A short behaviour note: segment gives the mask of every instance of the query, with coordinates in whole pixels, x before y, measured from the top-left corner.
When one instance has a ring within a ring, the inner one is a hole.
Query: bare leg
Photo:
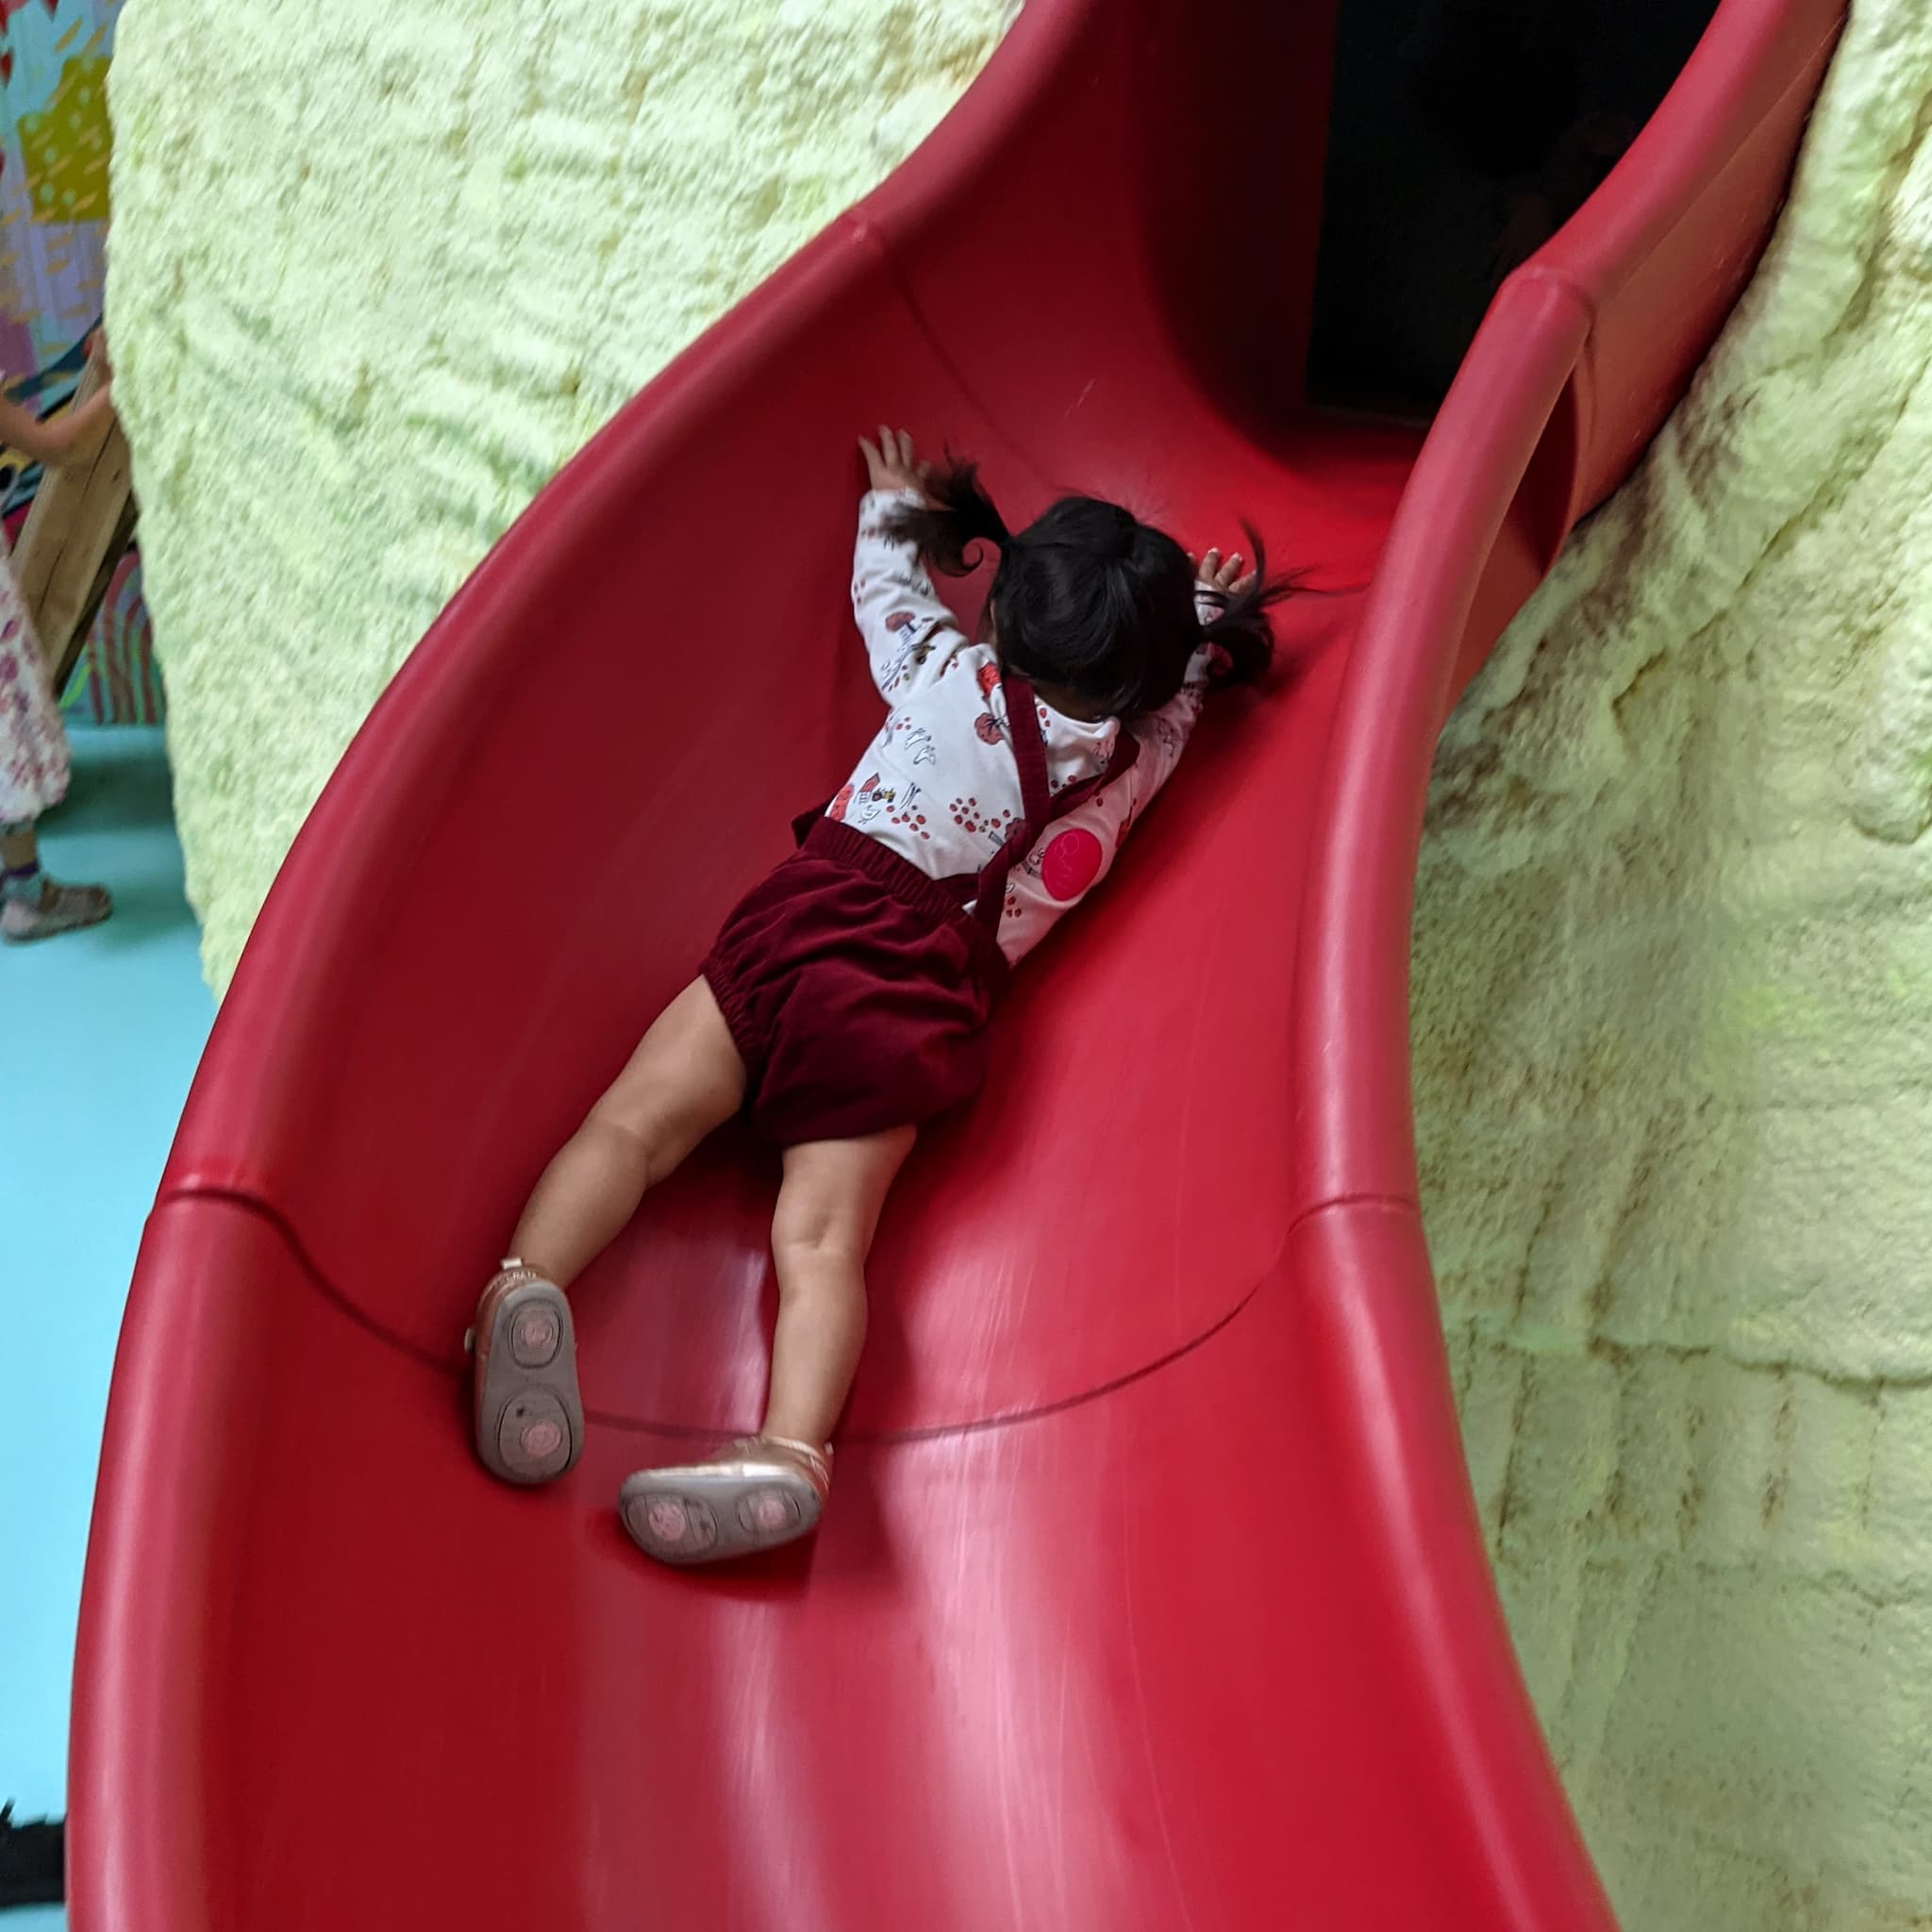
[[[34,822],[28,821],[22,824],[0,826],[0,867],[8,871],[19,871],[34,867],[38,862],[37,834]]]
[[[545,1169],[511,1240],[513,1257],[481,1293],[473,1327],[475,1441],[481,1460],[499,1478],[522,1484],[547,1482],[565,1473],[582,1453],[584,1425],[572,1313],[563,1291],[634,1214],[649,1186],[666,1177],[704,1137],[736,1111],[745,1092],[746,1074],[712,992],[701,977],[686,988],[651,1026],[618,1078],[594,1105],[584,1124]]]
[[[787,1150],[772,1237],[780,1297],[763,1434],[818,1445],[825,1443],[845,1402],[863,1344],[867,1321],[864,1268],[886,1196],[917,1136],[909,1125],[860,1139],[804,1143]]]
[[[746,1072],[708,982],[698,977],[654,1022],[618,1078],[594,1105],[583,1124],[544,1171],[517,1225],[509,1252],[560,1288],[567,1288],[635,1214],[648,1188],[668,1176],[708,1134],[738,1112],[745,1092]]]
[[[780,1291],[769,1398],[761,1437],[731,1443],[700,1462],[641,1469],[626,1479],[620,1492],[620,1517],[638,1546],[658,1559],[674,1564],[699,1563],[780,1546],[810,1533],[819,1523],[829,1479],[827,1439],[845,1402],[867,1328],[864,1265],[887,1193],[916,1137],[909,1125],[859,1139],[806,1143],[788,1149],[772,1238]]]

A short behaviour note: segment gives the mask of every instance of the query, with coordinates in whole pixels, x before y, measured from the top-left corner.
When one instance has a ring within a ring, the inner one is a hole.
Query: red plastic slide
[[[1722,322],[1767,234],[1840,13],[1840,0],[1728,0],[1666,105],[1585,213],[1506,286],[1427,441],[1301,409],[1332,19],[1324,6],[1237,0],[1034,0],[982,79],[916,158],[701,341],[558,477],[452,604],[357,740],[284,869],[215,1032],[150,1225],[119,1352],[83,1607],[74,1741],[72,1909],[77,1932],[1247,1932],[1286,1927],[1581,1932],[1611,1922],[1524,1695],[1488,1573],[1464,1467],[1418,1212],[1406,1053],[1408,910],[1431,747],[1452,698],[1582,512],[1625,475]],[[1019,975],[984,1098],[925,1140],[892,1200],[874,1261],[874,1318],[824,1534],[771,1568],[674,1574],[639,1557],[613,1509],[629,1468],[756,1419],[770,1317],[768,1161],[728,1135],[659,1195],[577,1295],[591,1443],[561,1487],[525,1494],[487,1479],[467,1441],[461,1330],[525,1188],[810,800],[826,795],[877,712],[844,603],[860,428],[885,417],[976,453],[1012,512],[1072,484],[1120,494],[1199,546],[1252,518],[1334,594],[1287,606],[1281,686],[1220,708],[1106,891]]]

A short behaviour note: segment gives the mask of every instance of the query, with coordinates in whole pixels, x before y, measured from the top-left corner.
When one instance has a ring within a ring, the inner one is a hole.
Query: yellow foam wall
[[[1419,896],[1414,1006],[1424,1191],[1475,1480],[1517,1640],[1546,1726],[1630,1932],[1895,1932],[1932,1925],[1932,20],[1921,0],[1857,0],[1781,234],[1723,343],[1634,483],[1582,533],[1455,717],[1439,757]]]
[[[147,588],[167,679],[179,821],[210,980],[224,987],[283,854],[342,750],[390,676],[465,575],[546,479],[610,414],[724,309],[898,162],[948,108],[997,41],[1003,0],[133,0],[122,19],[109,85],[116,134],[108,320],[141,497]]]

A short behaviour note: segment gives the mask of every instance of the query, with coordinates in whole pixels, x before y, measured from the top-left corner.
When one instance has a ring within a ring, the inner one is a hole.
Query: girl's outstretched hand
[[[1197,561],[1190,553],[1190,561],[1195,564],[1198,581],[1229,596],[1239,596],[1252,587],[1257,574],[1252,571],[1242,574],[1243,558],[1241,552],[1230,553],[1224,560],[1217,548],[1211,548]]]
[[[1214,591],[1230,599],[1242,595],[1256,583],[1257,574],[1251,569],[1244,574],[1242,553],[1233,551],[1224,559],[1218,548],[1211,548],[1197,561],[1190,552],[1190,560],[1195,567],[1198,586]],[[1234,661],[1225,648],[1217,642],[1208,645],[1207,681],[1210,687],[1218,687],[1229,680]]]
[[[909,433],[881,425],[877,446],[862,436],[858,443],[867,463],[870,489],[876,491],[913,491],[924,497],[926,479],[932,465],[917,459]]]

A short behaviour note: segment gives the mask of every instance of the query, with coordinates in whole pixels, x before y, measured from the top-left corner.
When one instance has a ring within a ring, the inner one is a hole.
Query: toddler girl
[[[1281,591],[1234,556],[1192,561],[1174,541],[1110,502],[1069,496],[1011,535],[968,465],[917,463],[909,436],[882,428],[878,446],[861,441],[873,487],[861,504],[852,597],[874,679],[891,710],[872,744],[829,805],[799,820],[800,846],[733,910],[695,978],[653,1024],[624,1071],[542,1175],[513,1234],[510,1258],[482,1292],[473,1330],[475,1447],[488,1469],[511,1483],[544,1483],[571,1468],[584,1442],[572,1318],[563,1291],[705,1135],[741,1110],[783,1156],[772,1240],[780,1299],[762,1429],[696,1463],[638,1471],[622,1485],[621,1517],[641,1549],[669,1563],[695,1563],[791,1541],[815,1527],[830,1484],[830,1433],[847,1397],[867,1324],[863,1268],[886,1195],[923,1122],[974,1094],[985,1075],[987,1023],[1012,966],[1104,876],[1130,824],[1174,770],[1210,686],[1256,676],[1270,659],[1266,605]],[[922,566],[963,575],[975,542],[999,549],[981,640],[966,638]]]

